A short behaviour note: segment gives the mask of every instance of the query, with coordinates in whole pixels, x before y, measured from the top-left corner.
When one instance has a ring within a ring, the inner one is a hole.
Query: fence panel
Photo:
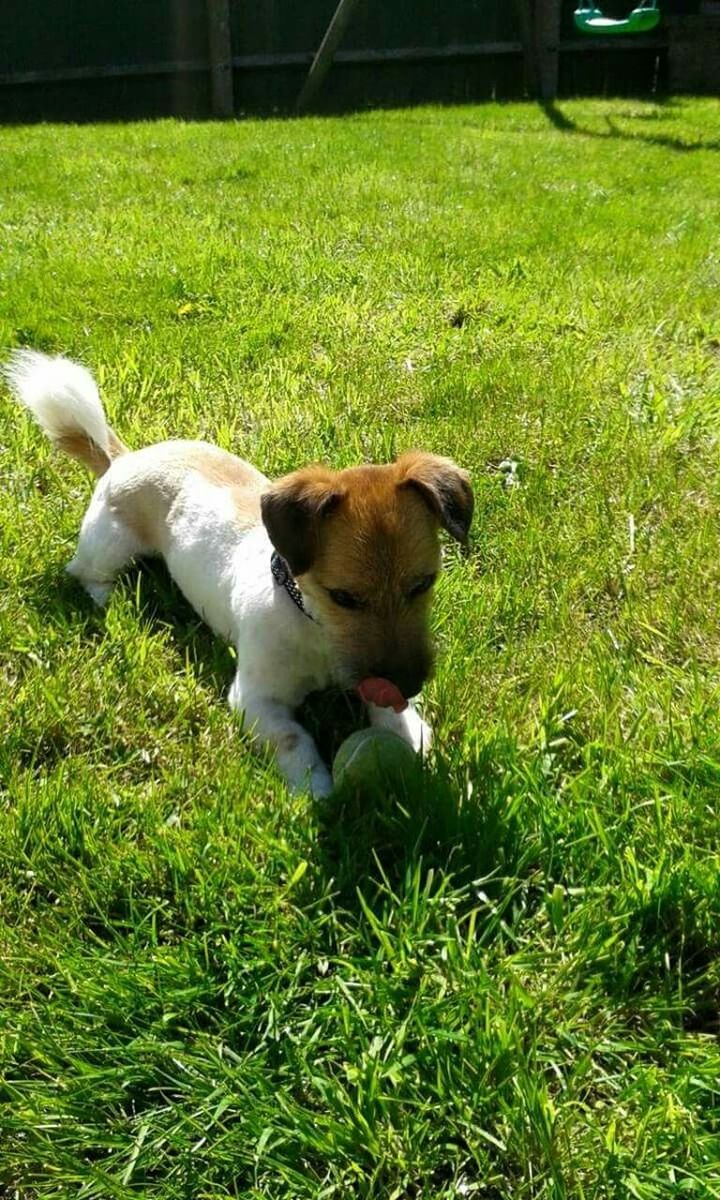
[[[212,112],[207,0],[5,0],[0,5],[0,120],[71,119],[117,119],[173,113],[197,118]],[[315,107],[322,111],[336,111],[368,106],[522,97],[526,84],[517,6],[514,0],[359,0]],[[229,0],[235,111],[242,112],[292,111],[313,56],[333,13],[337,0]],[[657,60],[664,36],[644,42],[627,40],[607,48],[575,33],[572,18],[575,0],[563,0],[561,40],[560,84],[562,93],[649,91],[657,81]],[[699,0],[661,0],[664,11],[697,11]],[[608,11],[624,10],[632,0],[606,0]]]

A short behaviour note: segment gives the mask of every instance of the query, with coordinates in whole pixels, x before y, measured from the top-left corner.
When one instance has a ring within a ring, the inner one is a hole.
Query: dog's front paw
[[[314,798],[319,799],[329,796],[334,788],[331,774],[323,763],[319,761],[314,764],[308,764],[288,770],[283,767],[288,786],[292,793],[296,795],[309,795]]]
[[[419,724],[413,743],[413,748],[423,757],[427,756],[432,746],[433,738],[433,731],[430,725],[420,717]]]
[[[426,757],[431,749],[433,734],[431,726],[425,721],[415,709],[409,708],[407,712],[407,719],[405,723],[405,737],[417,754]]]
[[[424,757],[429,753],[433,737],[432,730],[428,723],[423,720],[416,708],[411,704],[401,713],[395,713],[391,708],[382,708],[368,703],[367,708],[371,724],[377,728],[385,729],[396,734],[409,744],[416,753]]]
[[[333,790],[333,781],[331,776],[324,764],[319,764],[309,773],[309,781],[307,789],[312,797],[319,799],[329,796]]]

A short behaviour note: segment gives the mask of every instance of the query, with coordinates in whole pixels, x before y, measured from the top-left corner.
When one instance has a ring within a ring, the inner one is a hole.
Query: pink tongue
[[[391,708],[397,713],[404,711],[409,704],[400,691],[391,681],[378,677],[371,677],[363,680],[358,684],[357,690],[363,701],[372,703],[379,707]]]

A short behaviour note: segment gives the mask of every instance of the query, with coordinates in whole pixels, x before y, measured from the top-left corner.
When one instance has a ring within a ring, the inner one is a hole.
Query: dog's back
[[[249,464],[221,448],[202,441],[166,441],[134,451],[129,450],[108,424],[96,383],[85,367],[60,356],[54,358],[32,350],[16,351],[3,371],[14,397],[31,412],[54,446],[80,461],[100,478],[82,525],[78,551],[67,569],[82,581],[96,602],[103,603],[119,570],[135,556],[151,554],[167,556],[174,537],[173,524],[186,529],[188,514],[201,507],[205,523],[197,520],[195,534],[200,543],[211,543],[220,519],[229,545],[236,533],[261,525],[260,495],[269,484],[264,475]],[[206,580],[202,587],[203,601],[200,612],[206,608]],[[197,606],[197,595],[187,596]]]

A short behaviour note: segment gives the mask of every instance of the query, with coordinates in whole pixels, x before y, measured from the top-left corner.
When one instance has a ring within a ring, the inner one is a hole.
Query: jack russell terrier
[[[245,728],[255,740],[271,748],[290,787],[324,797],[332,790],[332,779],[311,736],[293,716],[308,693],[330,687],[357,690],[366,703],[370,723],[400,735],[419,753],[428,749],[432,732],[408,699],[416,695],[431,672],[433,656],[428,624],[431,592],[440,568],[439,527],[461,542],[466,542],[474,506],[467,474],[448,459],[415,450],[402,454],[394,463],[335,470],[313,464],[273,482],[242,459],[203,441],[168,441],[130,452],[108,425],[95,381],[83,365],[23,349],[12,356],[4,372],[13,394],[34,416],[54,445],[82,462],[100,478],[82,523],[76,554],[67,567],[99,606],[106,603],[118,573],[136,556],[161,555],[178,586],[202,618],[237,650],[237,672],[229,693],[230,706],[244,715]]]

